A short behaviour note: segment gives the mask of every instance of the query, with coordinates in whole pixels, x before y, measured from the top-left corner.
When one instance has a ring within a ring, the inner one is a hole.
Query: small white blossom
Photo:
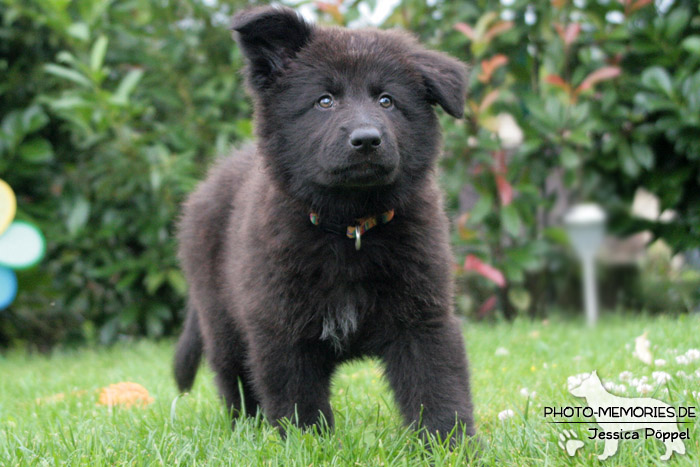
[[[534,391],[529,392],[528,388],[525,387],[520,390],[520,394],[524,397],[528,398],[534,398],[536,394],[536,392]]]
[[[635,387],[638,393],[644,395],[648,394],[652,391],[653,387],[648,384],[642,383]]]
[[[671,379],[671,375],[665,372],[661,371],[651,373],[653,378],[657,384],[661,384],[665,383]]]
[[[620,373],[619,378],[622,381],[630,381],[633,375],[630,371],[624,371]]]
[[[603,385],[608,392],[621,393],[626,391],[626,386],[623,384],[618,385],[611,381],[607,382]]]
[[[590,376],[590,373],[581,373],[581,374],[570,376],[567,379],[567,383],[569,391],[570,390],[574,388],[579,386],[582,382]]]
[[[680,370],[676,372],[676,376],[680,378],[686,379],[690,379],[690,375],[689,375],[685,372],[682,370]]]
[[[657,359],[654,361],[654,365],[658,367],[665,366],[667,362],[663,359]]]
[[[648,333],[644,332],[643,334],[635,338],[635,349],[632,355],[648,365],[652,363],[653,359],[652,355],[650,350],[651,346],[649,339],[647,337]]]
[[[506,409],[498,414],[498,416],[499,420],[503,421],[514,416],[514,414],[513,410],[509,409]]]
[[[498,356],[505,356],[509,355],[509,350],[503,347],[498,347],[495,352],[495,355]]]
[[[686,365],[690,363],[690,361],[686,355],[678,355],[680,356],[676,356],[675,359],[678,364]]]
[[[696,349],[690,349],[685,353],[686,359],[687,357],[689,361],[692,361],[700,359],[700,350]]]

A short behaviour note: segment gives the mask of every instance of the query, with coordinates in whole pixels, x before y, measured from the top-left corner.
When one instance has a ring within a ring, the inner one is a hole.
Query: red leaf
[[[638,10],[651,3],[652,3],[652,0],[639,0],[633,4],[630,9],[628,13],[631,13]]]
[[[470,40],[474,41],[476,40],[476,36],[475,32],[472,27],[466,24],[466,23],[461,22],[454,25],[454,29],[460,32],[470,39]]]
[[[478,77],[479,81],[483,83],[489,82],[493,73],[499,68],[503,66],[508,63],[508,58],[502,54],[498,54],[487,60],[481,60],[481,66],[482,70]]]
[[[581,30],[581,25],[578,23],[569,23],[565,28],[560,24],[555,24],[555,27],[559,35],[567,47],[575,41],[579,34]]]
[[[556,8],[557,8],[561,9],[567,2],[567,0],[551,0],[552,5]]]
[[[480,306],[477,312],[479,317],[482,317],[494,309],[497,303],[497,299],[496,295],[492,295]]]
[[[341,24],[345,24],[345,19],[343,14],[341,13],[340,8],[341,3],[339,2],[333,3],[318,1],[314,3],[318,9],[325,13],[329,14],[333,18],[336,23]]]
[[[499,22],[490,27],[484,35],[484,41],[488,43],[496,36],[512,28],[515,24],[511,21],[499,21]]]
[[[505,286],[505,278],[502,272],[490,265],[483,262],[475,256],[470,254],[466,258],[464,265],[464,269],[468,271],[474,271],[486,278],[492,281],[501,288]]]
[[[479,113],[481,113],[488,109],[496,100],[498,98],[500,91],[497,89],[488,93],[482,100],[480,104],[478,109]]]
[[[548,83],[563,89],[568,95],[571,91],[570,85],[559,76],[549,74],[544,81]]]
[[[512,186],[506,179],[502,174],[495,175],[495,179],[498,191],[500,201],[502,206],[506,206],[510,204],[513,199],[513,190]]]
[[[609,66],[607,67],[603,67],[589,74],[578,87],[576,90],[577,94],[581,92],[585,91],[591,88],[596,84],[601,81],[608,80],[616,77],[620,75],[621,71],[620,67],[614,66]]]

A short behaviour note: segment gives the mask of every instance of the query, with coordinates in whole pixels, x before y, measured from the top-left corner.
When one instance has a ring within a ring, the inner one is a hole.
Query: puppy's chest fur
[[[326,291],[322,294],[325,298],[324,303],[317,318],[320,322],[320,331],[319,340],[329,343],[337,353],[344,351],[366,318],[370,315],[373,307],[373,299],[374,291],[366,285],[341,283],[333,289]]]

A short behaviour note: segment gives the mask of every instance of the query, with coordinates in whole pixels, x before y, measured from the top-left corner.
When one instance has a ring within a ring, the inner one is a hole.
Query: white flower
[[[676,372],[676,376],[685,379],[689,379],[690,377],[690,375],[689,375],[682,370],[680,370]]]
[[[498,416],[499,420],[503,421],[514,416],[514,414],[513,410],[509,409],[506,409],[498,414]]]
[[[661,371],[651,373],[653,378],[657,384],[661,384],[665,383],[671,379],[671,375],[665,372]]]
[[[604,385],[605,389],[609,392],[621,393],[626,391],[626,386],[623,384],[618,385],[613,382],[606,382]]]
[[[509,350],[503,347],[498,347],[495,352],[495,355],[498,356],[505,356],[509,355]]]
[[[686,359],[687,357],[689,361],[692,361],[700,359],[700,350],[696,349],[690,349],[685,353]]]
[[[657,359],[654,361],[654,365],[658,367],[665,366],[667,362],[663,359]]]
[[[590,376],[590,373],[581,373],[581,374],[570,376],[567,379],[567,383],[569,391],[570,390],[574,388],[579,386],[582,382]]]
[[[642,383],[636,387],[637,392],[640,394],[644,395],[648,394],[652,391],[653,387],[648,384]]]
[[[528,390],[529,389],[525,387],[520,390],[520,394],[524,397],[528,398],[534,398],[536,394],[535,390],[531,392]]]
[[[635,338],[635,349],[632,356],[634,356],[643,362],[647,364],[652,364],[653,358],[650,349],[651,344],[647,337],[648,333],[644,332],[643,334]]]
[[[685,355],[678,355],[680,356],[676,356],[675,359],[678,364],[686,365],[690,363],[690,362],[689,358]]]
[[[619,378],[622,381],[630,381],[633,375],[630,371],[624,371],[620,373]]]

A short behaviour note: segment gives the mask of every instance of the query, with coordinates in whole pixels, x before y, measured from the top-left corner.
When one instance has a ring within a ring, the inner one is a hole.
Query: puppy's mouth
[[[396,167],[389,166],[368,161],[364,161],[332,169],[330,173],[334,185],[342,187],[354,188],[361,187],[372,187],[386,185],[390,183],[395,179]]]

